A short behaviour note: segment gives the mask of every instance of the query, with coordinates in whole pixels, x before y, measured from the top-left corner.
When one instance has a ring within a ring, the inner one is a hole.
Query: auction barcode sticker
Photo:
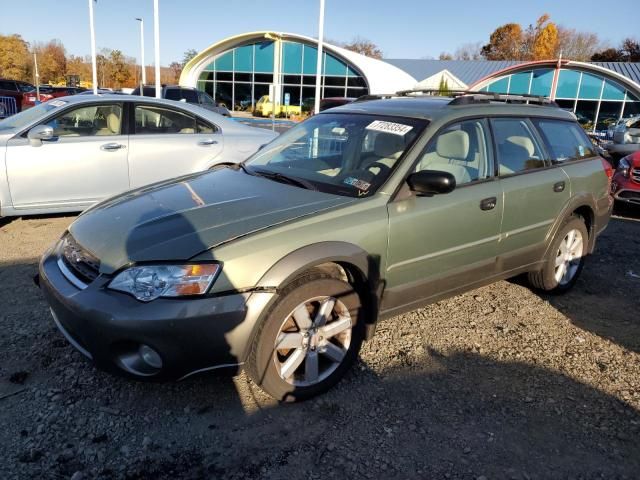
[[[411,126],[392,122],[377,120],[369,124],[366,128],[367,130],[371,130],[394,134],[396,135],[403,136],[414,128]]]

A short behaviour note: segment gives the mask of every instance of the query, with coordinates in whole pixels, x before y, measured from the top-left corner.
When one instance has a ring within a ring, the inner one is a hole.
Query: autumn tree
[[[607,48],[601,51],[594,53],[591,58],[592,61],[601,62],[635,62],[640,61],[640,44],[638,41],[631,38],[625,38],[618,48]]]
[[[441,52],[438,58],[440,60],[453,60],[453,56],[449,53],[445,52]]]
[[[180,76],[183,69],[183,65],[179,62],[173,61],[169,66],[169,70],[170,70],[172,74],[173,82],[177,84],[179,81]]]
[[[371,41],[367,39],[360,37],[355,37],[354,39],[347,43],[341,46],[346,49],[369,57],[378,59],[382,59],[383,53],[381,49],[375,44]]]
[[[28,43],[22,39],[20,35],[15,34],[6,36],[0,34],[0,77],[26,81],[32,81],[31,75],[32,69],[32,61]]]
[[[555,58],[558,46],[558,29],[556,25],[550,21],[550,16],[546,13],[537,19],[535,28],[532,33],[532,47],[530,51],[526,52],[526,56],[533,60],[543,60]]]
[[[601,42],[597,34],[590,32],[581,32],[576,30],[558,26],[558,53],[562,52],[562,57],[569,60],[584,61],[589,61],[594,54],[601,48]]]
[[[127,64],[126,59],[122,52],[119,50],[112,50],[108,59],[111,68],[110,77],[113,87],[117,88],[121,88],[126,85],[132,76]]]
[[[66,50],[61,41],[55,39],[45,43],[38,43],[34,45],[34,50],[37,55],[38,69],[39,76],[41,83],[47,83],[56,84],[64,81],[67,68],[66,64],[67,60],[66,55]]]
[[[518,60],[522,59],[523,32],[521,26],[515,23],[508,23],[497,28],[490,36],[489,43],[483,46],[480,53],[488,60]]]

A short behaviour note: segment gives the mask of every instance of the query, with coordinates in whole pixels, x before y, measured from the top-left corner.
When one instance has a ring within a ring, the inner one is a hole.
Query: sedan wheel
[[[566,235],[560,244],[557,253],[555,265],[555,278],[559,285],[566,285],[575,277],[582,259],[584,247],[584,242],[582,234],[578,229],[572,229]]]

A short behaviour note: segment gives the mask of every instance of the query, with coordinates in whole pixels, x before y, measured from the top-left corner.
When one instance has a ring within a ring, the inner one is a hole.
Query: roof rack
[[[450,90],[443,92],[438,89],[412,89],[410,90],[402,90],[392,94],[378,94],[364,95],[356,99],[355,102],[359,102],[401,97],[440,96],[442,98],[453,97],[449,104],[453,106],[456,105],[483,104],[494,102],[541,105],[558,107],[557,103],[546,97],[541,95],[519,94],[511,94],[495,92],[464,90]]]

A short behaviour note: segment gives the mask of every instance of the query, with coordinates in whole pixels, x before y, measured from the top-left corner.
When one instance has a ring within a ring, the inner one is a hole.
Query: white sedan
[[[271,131],[246,126],[195,105],[145,97],[118,95],[82,95],[51,100],[0,122],[0,216],[8,216],[80,211],[105,198],[124,191],[162,180],[208,169],[218,165],[239,163],[277,136]]]

